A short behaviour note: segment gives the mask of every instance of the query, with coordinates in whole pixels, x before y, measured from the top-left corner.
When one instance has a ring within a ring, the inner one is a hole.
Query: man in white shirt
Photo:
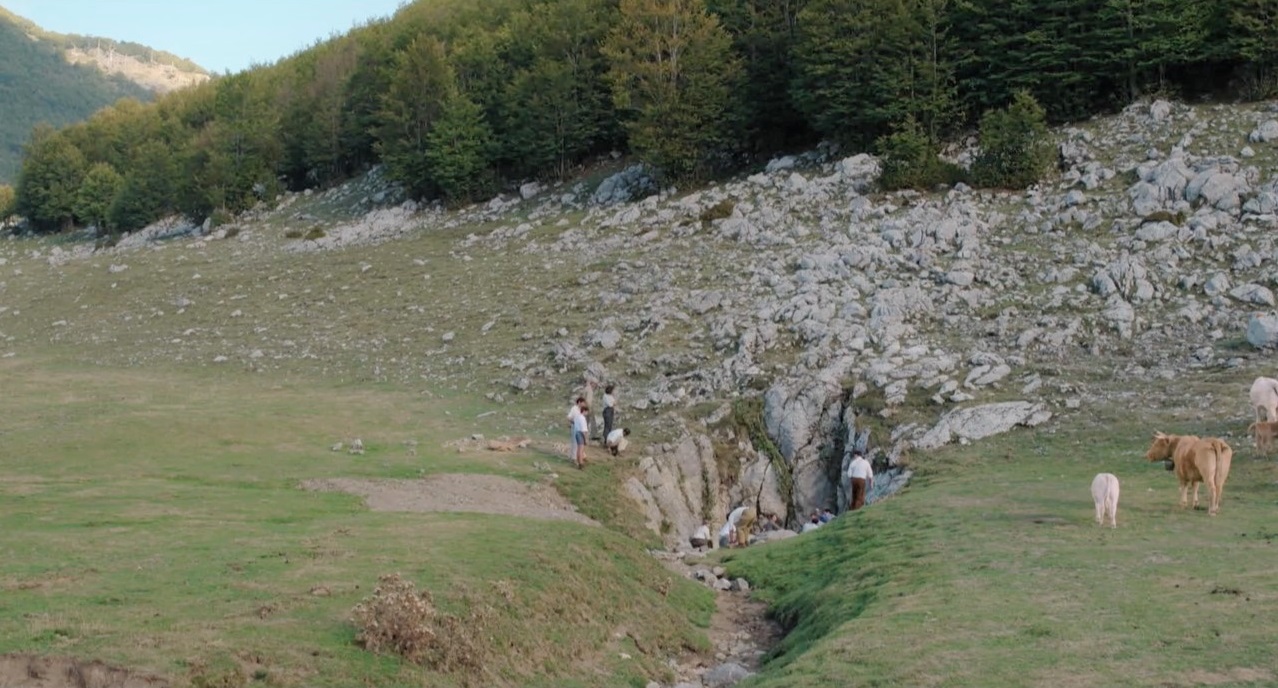
[[[618,428],[611,431],[606,438],[606,446],[613,456],[618,456],[620,452],[625,450],[628,445],[628,440],[626,439],[631,433],[629,428]]]
[[[865,505],[866,497],[873,484],[873,472],[870,464],[859,452],[855,452],[846,472],[850,482],[850,501],[849,510],[854,511],[860,509]]]

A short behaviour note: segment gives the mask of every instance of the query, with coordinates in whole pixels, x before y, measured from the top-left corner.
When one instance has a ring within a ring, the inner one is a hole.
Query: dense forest
[[[0,10],[0,114],[0,181],[12,180],[16,176],[22,160],[22,146],[38,123],[62,126],[83,120],[99,109],[123,97],[150,98],[149,93],[141,87],[120,77],[109,77],[90,67],[70,65],[55,44],[30,39],[23,27],[10,20],[10,15]]]
[[[980,121],[1004,132],[1024,128],[1005,118],[1023,115],[1059,121],[1081,118],[1151,96],[1257,99],[1278,93],[1278,0],[417,0],[388,20],[372,23],[281,61],[165,97],[151,106],[127,100],[63,130],[40,129],[32,133],[17,190],[17,207],[38,229],[53,230],[84,222],[117,231],[134,229],[173,211],[201,218],[218,211],[237,212],[286,188],[329,186],[379,162],[415,196],[455,202],[479,198],[516,180],[565,178],[601,152],[627,150],[669,180],[700,178],[739,168],[766,155],[828,138],[850,149],[901,152],[925,162],[949,134]],[[1034,166],[972,172],[992,183],[1025,183]]]

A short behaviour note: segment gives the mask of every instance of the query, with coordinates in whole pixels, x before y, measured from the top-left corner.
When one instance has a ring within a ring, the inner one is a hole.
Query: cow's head
[[[1166,460],[1172,458],[1172,449],[1174,444],[1175,436],[1167,435],[1160,432],[1155,432],[1153,442],[1146,454],[1146,459],[1151,462]]]

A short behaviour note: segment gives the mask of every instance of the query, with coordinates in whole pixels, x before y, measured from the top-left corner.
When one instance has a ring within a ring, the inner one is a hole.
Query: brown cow
[[[1180,507],[1186,507],[1188,487],[1193,487],[1193,507],[1197,508],[1199,502],[1198,491],[1199,485],[1206,482],[1211,492],[1209,514],[1214,516],[1218,513],[1224,485],[1227,479],[1233,452],[1227,443],[1218,438],[1201,438],[1190,435],[1167,435],[1156,431],[1153,443],[1145,456],[1150,462],[1171,459],[1180,485]]]
[[[1256,449],[1268,455],[1271,444],[1278,435],[1278,421],[1256,421],[1249,426],[1248,431],[1253,437]]]

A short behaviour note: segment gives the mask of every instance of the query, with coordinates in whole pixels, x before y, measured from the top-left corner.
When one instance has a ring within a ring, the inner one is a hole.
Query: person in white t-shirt
[[[606,442],[606,446],[613,456],[618,456],[620,452],[624,451],[628,445],[628,440],[626,439],[631,433],[630,428],[618,428],[613,430],[607,435]]]
[[[859,452],[855,452],[847,470],[847,476],[850,482],[850,500],[849,511],[860,510],[865,504],[867,495],[873,486],[873,471],[869,462]]]
[[[569,459],[577,464],[579,454],[577,442],[577,429],[576,418],[582,415],[582,408],[586,402],[584,396],[578,396],[574,403],[567,412],[567,419],[570,429]]]
[[[576,451],[575,460],[577,468],[584,469],[586,463],[585,454],[585,447],[587,435],[589,427],[588,422],[589,407],[583,403],[581,408],[581,412],[573,417],[574,429],[574,439]]]

